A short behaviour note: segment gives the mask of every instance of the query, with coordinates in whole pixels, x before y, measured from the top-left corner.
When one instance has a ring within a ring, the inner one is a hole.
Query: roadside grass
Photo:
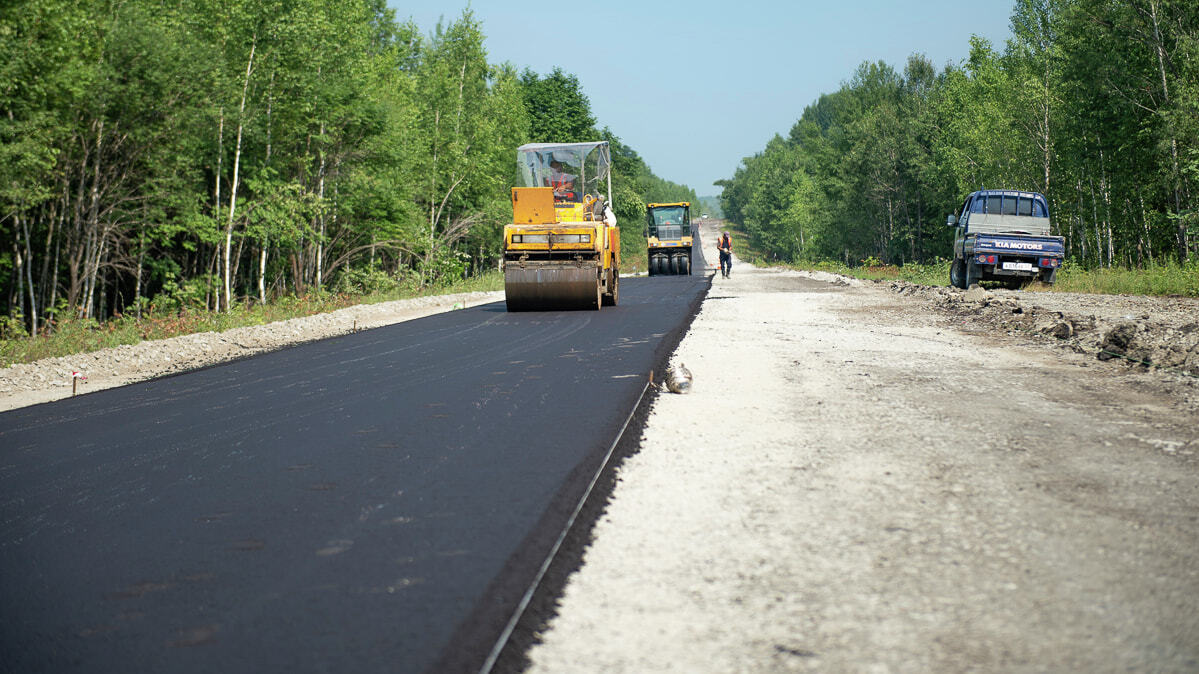
[[[1199,297],[1199,261],[1192,261],[1185,266],[1171,265],[1155,265],[1142,269],[1103,268],[1099,269],[1084,269],[1068,264],[1063,266],[1053,287],[1053,291],[1099,294],[1122,294]]]
[[[497,270],[465,280],[434,287],[403,287],[393,290],[366,294],[324,293],[301,296],[285,296],[266,304],[238,304],[231,312],[221,313],[187,309],[163,315],[117,316],[102,323],[92,319],[63,319],[54,323],[52,332],[33,337],[21,335],[0,339],[0,367],[31,362],[44,358],[84,353],[116,346],[203,332],[222,332],[234,328],[257,325],[329,312],[355,305],[370,304],[427,296],[503,289],[503,277]]]
[[[1060,270],[1052,287],[1033,282],[1024,290],[1038,292],[1066,292],[1077,293],[1199,297],[1199,260],[1193,260],[1184,266],[1173,264],[1155,264],[1142,269],[1105,268],[1087,269],[1068,261]],[[751,246],[747,239],[734,230],[733,237],[738,256],[759,266],[779,266],[800,270],[824,271],[866,280],[903,280],[924,285],[949,286],[950,260],[942,258],[926,264],[885,265],[874,259],[863,260],[861,265],[855,266],[829,261],[787,263],[769,259]]]

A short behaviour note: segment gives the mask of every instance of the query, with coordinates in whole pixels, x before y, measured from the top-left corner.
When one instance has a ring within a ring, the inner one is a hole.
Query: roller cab
[[[693,236],[689,210],[690,202],[678,202],[674,203],[647,203],[647,221],[645,233],[647,241],[647,267],[651,276],[662,275],[690,275],[692,266]]]
[[[578,309],[597,309],[618,303],[619,265],[619,230],[604,195],[610,196],[610,174],[607,142],[562,144],[530,144],[517,149],[524,186],[512,188],[513,223],[504,227],[503,251],[506,302],[508,311]]]

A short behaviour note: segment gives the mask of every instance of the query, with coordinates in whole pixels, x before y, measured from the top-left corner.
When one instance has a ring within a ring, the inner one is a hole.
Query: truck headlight
[[[556,234],[551,237],[552,243],[573,243],[577,244],[582,243],[591,243],[591,234]]]
[[[523,234],[525,235],[514,234],[512,237],[512,243],[523,243],[530,244],[541,243],[543,244],[548,243],[548,236],[544,234]]]

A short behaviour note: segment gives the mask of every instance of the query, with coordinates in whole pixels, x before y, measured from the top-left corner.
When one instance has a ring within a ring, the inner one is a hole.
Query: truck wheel
[[[971,286],[979,282],[981,278],[981,274],[975,270],[975,266],[972,260],[965,262],[965,284],[964,288],[967,289]]]
[[[952,286],[965,290],[968,286],[966,282],[966,277],[965,260],[956,257],[951,266],[950,273],[950,282]]]
[[[678,258],[673,256],[669,258],[669,263],[670,269],[669,273],[672,275],[678,275],[679,271]]]
[[[680,259],[680,274],[685,275],[691,275],[690,262],[689,258],[684,257]]]

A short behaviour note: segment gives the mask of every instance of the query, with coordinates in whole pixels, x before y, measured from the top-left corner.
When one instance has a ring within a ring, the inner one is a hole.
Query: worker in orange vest
[[[725,231],[718,242],[718,249],[722,276],[727,279],[731,274],[732,263],[731,248],[731,239],[728,231]]]
[[[574,181],[578,176],[564,172],[564,165],[556,160],[551,160],[550,165],[552,172],[550,178],[550,183],[554,190],[554,200],[559,202],[564,201],[575,202]]]

